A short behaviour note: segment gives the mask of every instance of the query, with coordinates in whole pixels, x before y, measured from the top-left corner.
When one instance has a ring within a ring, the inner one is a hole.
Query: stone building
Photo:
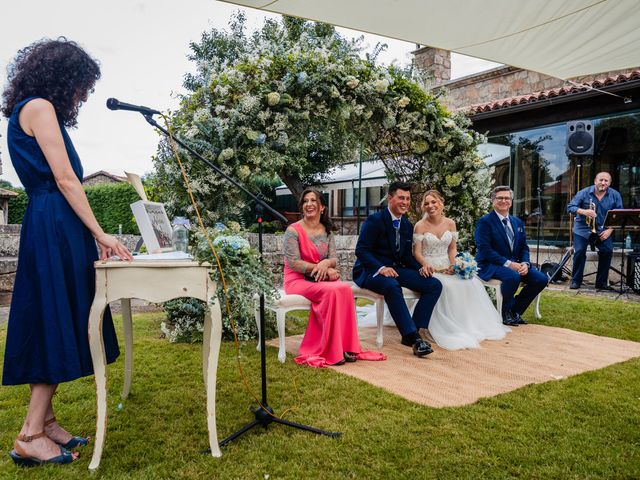
[[[82,182],[84,186],[92,186],[104,184],[117,183],[127,182],[127,177],[115,175],[102,170],[91,174],[84,177]]]

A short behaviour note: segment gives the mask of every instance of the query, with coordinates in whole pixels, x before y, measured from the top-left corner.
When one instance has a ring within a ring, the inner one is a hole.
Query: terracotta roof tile
[[[484,103],[470,106],[468,110],[471,115],[504,109],[514,106],[538,102],[561,96],[571,95],[588,91],[591,88],[601,88],[640,79],[640,69],[636,69],[628,73],[609,76],[602,78],[596,79],[591,82],[586,82],[582,85],[577,85],[569,84],[559,87],[543,91],[525,95],[520,95]]]

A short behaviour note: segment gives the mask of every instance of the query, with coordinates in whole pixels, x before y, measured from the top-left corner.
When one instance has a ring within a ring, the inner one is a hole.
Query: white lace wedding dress
[[[481,282],[476,278],[465,280],[453,275],[435,273],[436,278],[441,281],[443,288],[442,293],[436,305],[429,323],[429,331],[438,345],[448,350],[454,350],[468,348],[478,348],[482,339],[498,340],[503,338],[510,329],[502,324],[502,320]],[[446,231],[440,239],[432,233],[418,234],[413,235],[413,243],[420,243],[422,252],[426,261],[436,269],[447,268],[450,264],[448,256],[448,248],[453,239],[457,240],[457,232]]]

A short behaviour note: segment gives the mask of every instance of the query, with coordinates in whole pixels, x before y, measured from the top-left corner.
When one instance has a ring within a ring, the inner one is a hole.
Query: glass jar
[[[173,243],[176,250],[188,253],[188,244],[190,223],[188,219],[184,217],[175,217],[172,222],[173,228]]]

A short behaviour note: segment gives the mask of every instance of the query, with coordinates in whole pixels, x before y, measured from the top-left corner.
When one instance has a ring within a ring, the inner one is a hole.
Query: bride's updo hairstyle
[[[436,190],[429,190],[424,193],[421,206],[422,207],[427,196],[430,196],[434,197],[442,206],[444,210],[444,204],[445,206],[443,195],[442,197],[441,193]]]

